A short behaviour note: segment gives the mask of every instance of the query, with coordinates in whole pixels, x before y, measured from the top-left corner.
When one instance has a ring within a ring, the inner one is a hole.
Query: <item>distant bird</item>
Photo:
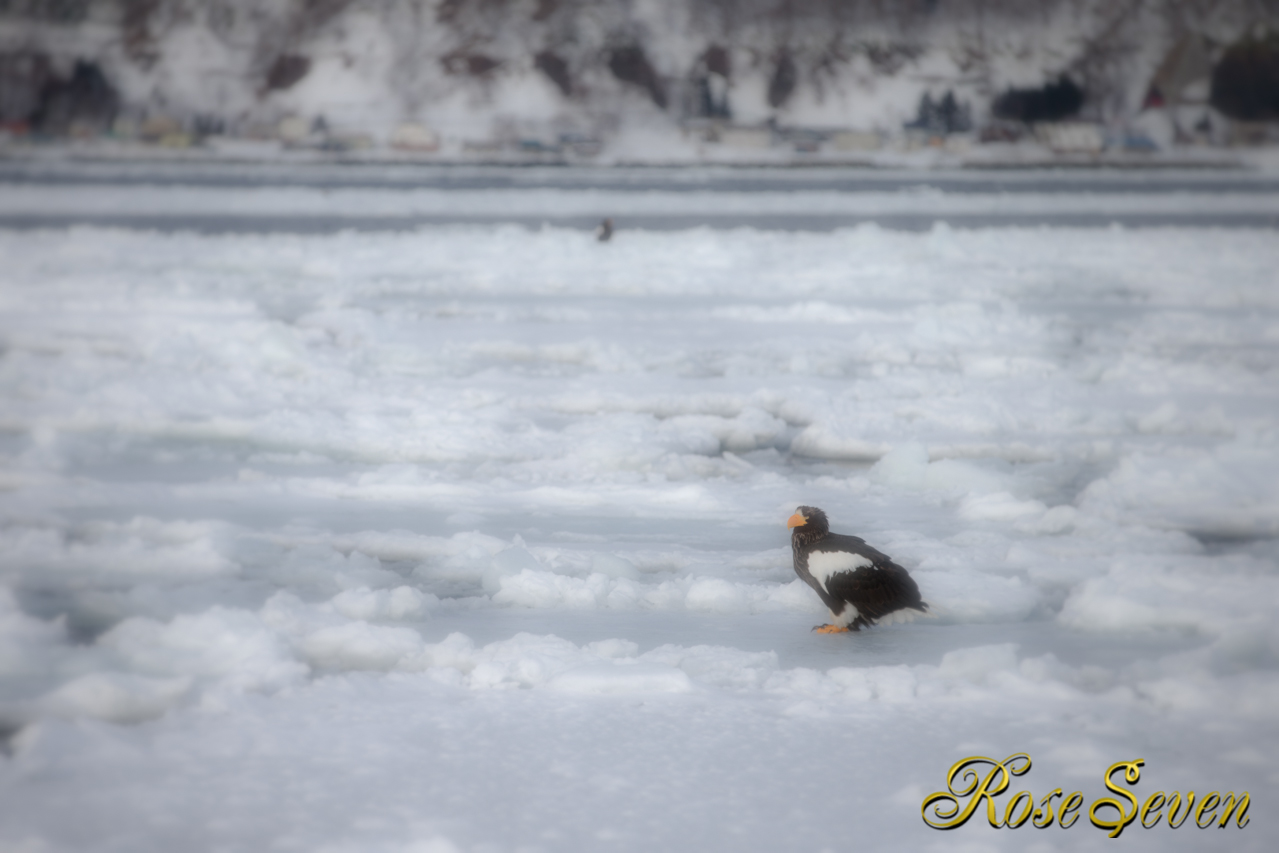
[[[818,633],[842,633],[872,626],[891,614],[908,609],[926,613],[928,605],[922,601],[916,584],[907,571],[859,537],[830,533],[827,515],[816,507],[800,506],[787,522],[791,530],[795,573],[813,588],[831,612],[832,623],[814,627]],[[903,612],[898,617],[915,615]]]
[[[611,218],[604,218],[596,230],[596,237],[599,242],[607,242],[611,239],[613,232],[613,222]]]

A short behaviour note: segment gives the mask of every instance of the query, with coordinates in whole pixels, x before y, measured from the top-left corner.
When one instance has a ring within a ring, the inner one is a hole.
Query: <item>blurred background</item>
[[[537,163],[582,162],[1063,162],[1162,157],[1193,161],[1239,160],[1279,141],[1279,6],[1258,0],[600,0],[0,0],[0,143],[9,151],[68,144],[123,156],[143,150],[260,157],[281,153],[362,159]]]

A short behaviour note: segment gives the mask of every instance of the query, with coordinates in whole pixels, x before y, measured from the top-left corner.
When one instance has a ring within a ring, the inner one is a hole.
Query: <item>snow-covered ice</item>
[[[620,228],[679,231],[698,226],[831,230],[873,222],[883,227],[925,231],[938,221],[966,227],[1130,225],[1272,227],[1279,223],[1279,181],[1265,171],[1167,169],[1155,175],[1093,168],[1071,171],[730,168],[495,169],[384,164],[258,163],[211,162],[155,164],[39,159],[0,164],[0,227],[89,225],[170,230],[236,231],[401,230],[428,224],[511,224],[592,227],[605,217],[615,218]]]
[[[537,218],[552,210],[557,218],[605,216],[616,211],[619,199],[615,193],[578,189],[485,189],[462,194],[443,189],[415,188],[395,192],[345,187],[192,187],[141,186],[130,190],[128,206],[122,208],[117,187],[20,185],[8,187],[0,201],[0,216],[107,216],[115,214],[134,216],[214,215],[246,217],[289,216],[303,219],[323,217],[359,219],[441,216],[487,218],[510,217]],[[1207,194],[1196,192],[1090,194],[1086,193],[949,193],[923,188],[914,192],[874,191],[851,193],[818,190],[802,193],[760,190],[748,194],[692,189],[674,192],[663,188],[629,194],[623,203],[626,214],[634,218],[667,215],[714,217],[739,214],[746,208],[757,214],[774,216],[827,215],[864,217],[912,215],[945,216],[997,215],[1012,218],[1035,214],[1061,216],[1119,216],[1154,213],[1187,219],[1226,214],[1279,217],[1279,194],[1242,191]]]
[[[480,224],[324,235],[209,235],[82,227],[0,233],[0,848],[23,850],[599,850],[1090,849],[1105,837],[1084,819],[1068,830],[965,828],[941,834],[920,821],[920,804],[960,757],[1030,752],[1035,766],[1011,790],[1082,790],[1087,804],[1106,794],[1101,775],[1114,761],[1146,760],[1138,790],[1250,791],[1254,806],[1245,829],[1129,828],[1119,842],[1143,849],[1271,849],[1279,835],[1269,806],[1279,788],[1279,243],[1267,229],[1006,228],[898,233],[870,225],[824,233],[741,229],[623,230],[607,245],[576,229]],[[785,519],[801,503],[825,508],[835,530],[859,534],[910,569],[934,615],[843,637],[810,634],[825,610],[792,572]],[[458,195],[456,209],[559,204],[514,193]],[[817,193],[764,199],[782,206],[872,204]],[[187,202],[156,189],[135,197],[161,214]],[[360,190],[375,209],[415,202]],[[717,210],[734,199],[684,195],[686,203]],[[227,204],[254,205],[255,193],[226,191]],[[311,203],[263,192],[270,205]]]

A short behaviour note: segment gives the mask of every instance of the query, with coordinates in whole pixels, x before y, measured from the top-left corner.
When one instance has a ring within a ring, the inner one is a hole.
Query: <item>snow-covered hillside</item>
[[[951,94],[947,129],[985,126],[997,97],[1011,89],[1034,89],[1068,77],[1083,92],[1079,118],[1096,123],[1121,142],[1131,132],[1160,64],[1188,33],[1213,56],[1242,36],[1279,24],[1271,7],[1242,0],[1211,4],[1094,1],[849,3],[756,1],[587,0],[376,0],[244,0],[85,1],[61,17],[19,5],[0,20],[0,69],[26,69],[8,99],[35,99],[39,80],[70,75],[74,61],[91,62],[120,93],[119,134],[176,140],[184,133],[274,137],[350,148],[388,144],[453,154],[558,149],[635,160],[714,154],[776,145],[778,128],[796,131],[784,144],[802,152],[815,144],[800,131],[824,133],[822,144],[848,154],[874,147],[918,118],[925,95],[938,105]],[[1182,73],[1192,106],[1176,128],[1160,109],[1138,121],[1141,137],[1162,145],[1196,125],[1216,127],[1206,135],[1220,142],[1224,122],[1205,106],[1208,82]],[[1102,138],[1073,143],[1096,147]]]

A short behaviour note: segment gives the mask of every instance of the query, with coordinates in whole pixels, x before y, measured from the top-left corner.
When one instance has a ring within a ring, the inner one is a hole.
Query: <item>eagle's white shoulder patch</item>
[[[871,565],[871,560],[862,555],[844,551],[816,551],[809,554],[807,564],[809,572],[824,588],[831,575],[839,572],[850,571],[863,567]]]

